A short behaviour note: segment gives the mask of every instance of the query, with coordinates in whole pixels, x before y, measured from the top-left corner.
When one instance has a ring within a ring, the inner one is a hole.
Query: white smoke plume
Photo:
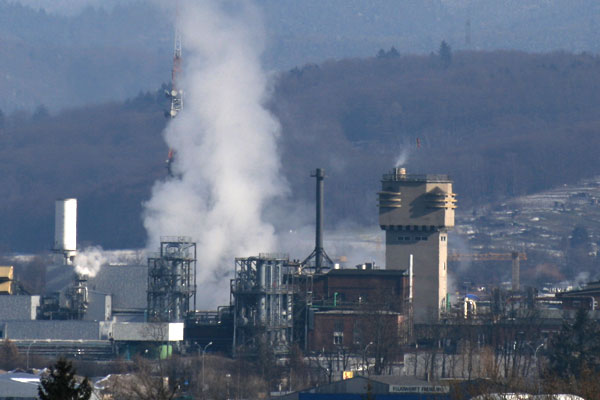
[[[164,134],[168,145],[175,150],[174,177],[154,183],[151,199],[144,204],[144,223],[148,236],[149,250],[157,250],[161,236],[188,236],[197,241],[198,264],[197,269],[198,307],[213,307],[228,300],[228,279],[233,271],[234,257],[255,255],[277,250],[274,229],[263,217],[264,208],[276,197],[287,193],[287,185],[281,176],[276,141],[279,131],[279,124],[263,105],[269,94],[267,76],[261,67],[260,58],[265,40],[260,13],[250,1],[229,2],[211,0],[198,2],[181,0],[178,25],[181,30],[184,48],[185,72],[182,83],[184,91],[184,109],[168,126]]]
[[[86,275],[91,278],[96,276],[96,275],[100,270],[102,266],[108,263],[108,259],[104,256],[102,248],[98,246],[91,246],[93,247],[88,247],[77,253],[73,262],[76,272],[81,275]]]
[[[398,168],[403,166],[406,165],[409,159],[410,155],[410,150],[408,146],[403,148],[398,156],[395,161],[395,168]]]

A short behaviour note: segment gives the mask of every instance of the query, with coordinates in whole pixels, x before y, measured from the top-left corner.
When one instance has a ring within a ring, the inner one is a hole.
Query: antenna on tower
[[[181,33],[178,27],[179,11],[179,2],[176,3],[176,14],[174,36],[174,51],[172,72],[171,89],[165,94],[172,99],[170,109],[165,113],[168,118],[174,119],[183,107],[183,91],[179,86],[179,76],[181,72],[182,54],[182,42]],[[175,153],[173,149],[170,148],[166,162],[166,166],[169,176],[173,176],[172,169],[172,165]]]
[[[467,49],[470,49],[471,47],[471,21],[470,17],[468,17],[465,26],[465,44]]]

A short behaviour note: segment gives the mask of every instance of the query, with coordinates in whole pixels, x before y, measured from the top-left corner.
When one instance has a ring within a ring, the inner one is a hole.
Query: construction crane
[[[179,76],[181,72],[182,54],[182,42],[181,33],[178,28],[177,22],[179,14],[179,5],[177,2],[176,7],[177,11],[175,27],[174,44],[174,51],[172,73],[171,87],[170,91],[166,91],[166,95],[171,99],[171,103],[170,110],[166,111],[165,114],[167,118],[174,119],[183,108],[183,90],[179,86]],[[173,176],[172,167],[175,154],[174,150],[170,148],[166,162],[166,166],[169,176]]]
[[[523,252],[510,252],[508,253],[470,253],[466,254],[460,253],[452,253],[448,254],[448,261],[474,261],[478,262],[485,261],[512,261],[512,290],[516,292],[520,290],[520,260],[527,260],[527,255]]]
[[[523,260],[527,260],[527,256],[526,253],[513,252],[505,253],[466,253],[468,254],[460,253],[453,253],[448,253],[448,261],[477,261],[475,262],[484,261],[510,261],[516,258]]]

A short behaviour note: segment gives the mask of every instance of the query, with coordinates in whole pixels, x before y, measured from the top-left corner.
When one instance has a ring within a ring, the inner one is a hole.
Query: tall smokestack
[[[323,262],[323,254],[324,250],[323,245],[323,217],[324,197],[323,193],[324,183],[324,170],[318,167],[315,172],[311,176],[316,178],[316,226],[315,249],[315,269],[320,272]]]
[[[315,273],[320,273],[324,265],[324,259],[328,263],[326,267],[329,268],[333,265],[333,262],[326,253],[323,246],[323,219],[324,197],[323,191],[325,174],[324,169],[317,168],[315,172],[310,175],[316,179],[316,224],[315,247],[313,251],[302,263],[306,265],[314,257],[314,263]]]
[[[520,290],[520,254],[517,252],[513,252],[511,253],[512,259],[512,290],[516,292]]]
[[[53,250],[64,255],[66,264],[71,264],[77,252],[77,199],[73,198],[69,198],[67,199],[60,199],[55,201],[55,237]]]

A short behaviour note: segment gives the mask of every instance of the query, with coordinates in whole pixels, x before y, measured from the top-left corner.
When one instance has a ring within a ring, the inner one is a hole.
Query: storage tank
[[[77,229],[77,199],[73,198],[66,199],[60,199],[55,202],[55,233],[54,250],[64,254],[66,262],[70,264],[75,256],[77,248],[77,237],[76,233]]]

